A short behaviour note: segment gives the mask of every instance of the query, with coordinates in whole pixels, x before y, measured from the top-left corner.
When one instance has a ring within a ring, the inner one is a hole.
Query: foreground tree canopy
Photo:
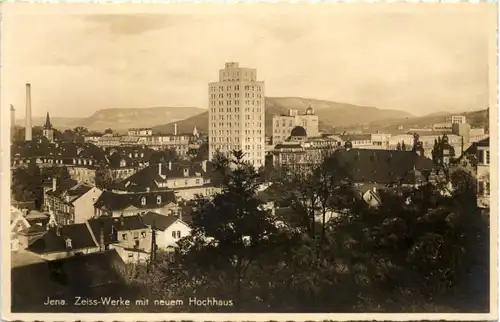
[[[175,250],[157,254],[156,259],[146,267],[134,266],[130,273],[130,284],[136,295],[154,298],[214,298],[233,302],[231,306],[171,307],[172,311],[281,312],[433,312],[476,312],[488,310],[489,242],[488,219],[477,210],[474,181],[466,171],[455,170],[452,180],[459,188],[450,196],[442,195],[438,188],[431,185],[382,192],[380,207],[370,207],[357,197],[346,171],[327,158],[318,168],[295,172],[280,183],[283,193],[279,202],[293,210],[294,216],[283,218],[266,209],[257,194],[259,175],[253,167],[245,163],[241,152],[235,152],[231,160],[221,157],[215,162],[223,191],[213,197],[198,196],[194,209],[191,236],[183,238]],[[336,213],[329,220],[326,213]],[[169,308],[155,308],[164,311]]]

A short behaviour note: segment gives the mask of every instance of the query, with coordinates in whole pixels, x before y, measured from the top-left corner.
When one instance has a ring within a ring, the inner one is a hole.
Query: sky
[[[32,83],[32,116],[43,116],[48,110],[53,117],[86,117],[103,108],[141,108],[159,106],[190,106],[208,108],[208,83],[218,80],[218,71],[229,61],[239,62],[241,67],[257,68],[257,78],[266,82],[266,95],[275,97],[294,96],[408,111],[416,116],[441,111],[457,111],[484,109],[488,106],[491,40],[496,28],[495,21],[496,9],[493,5],[425,4],[379,4],[351,5],[329,4],[305,5],[248,5],[162,5],[122,5],[12,4],[3,9],[1,55],[2,108],[7,109],[10,104],[15,105],[17,118],[24,118],[25,100],[25,83]]]

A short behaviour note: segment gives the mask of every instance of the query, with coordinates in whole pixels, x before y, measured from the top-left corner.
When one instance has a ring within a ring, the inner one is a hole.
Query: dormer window
[[[123,167],[127,166],[126,165],[126,162],[123,158],[120,162],[120,166]]]
[[[157,204],[161,204],[161,196],[157,196]]]
[[[141,158],[144,157],[144,153],[141,153],[140,156]]]
[[[68,238],[65,240],[66,246],[67,249],[71,249],[72,247],[72,242],[70,238]]]
[[[147,198],[143,197],[141,199],[141,205],[144,205],[142,206],[146,205],[146,199]]]

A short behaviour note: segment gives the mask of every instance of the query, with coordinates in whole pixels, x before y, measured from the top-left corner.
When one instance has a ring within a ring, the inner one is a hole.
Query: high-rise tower
[[[257,168],[264,166],[265,154],[265,94],[264,82],[256,80],[256,69],[240,68],[237,62],[228,62],[219,72],[219,82],[209,83],[209,161],[213,158],[217,150],[228,156],[234,150],[242,150],[246,160]]]
[[[26,105],[25,126],[25,140],[27,141],[31,141],[32,139],[32,124],[31,103],[31,86],[28,82],[28,84],[26,84]]]

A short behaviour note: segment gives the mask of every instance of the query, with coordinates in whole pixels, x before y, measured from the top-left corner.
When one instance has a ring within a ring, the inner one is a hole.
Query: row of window
[[[240,90],[240,86],[238,85],[230,85],[222,86],[224,85],[220,85],[218,86],[211,86],[210,89],[211,92],[222,91],[226,90],[227,91],[236,90],[236,91]],[[244,88],[245,91],[254,91],[261,92],[262,90],[261,86],[257,85],[245,85]]]
[[[238,100],[225,100],[226,104],[225,105],[223,100],[216,101],[218,100],[212,100],[211,103],[212,106],[216,106],[217,105],[222,106],[226,105],[227,106],[236,105],[240,105],[240,101]],[[261,101],[259,100],[245,100],[244,103],[246,105],[255,105],[259,106],[261,103]]]
[[[489,165],[490,163],[490,151],[486,150],[479,150],[478,153],[478,160],[480,164],[484,164]]]
[[[225,113],[225,112],[229,113],[233,113],[233,109],[232,107],[224,108],[213,108],[213,106],[210,110],[210,112],[215,113]],[[255,108],[246,107],[244,111],[247,113],[261,113],[262,111],[263,110],[259,107]],[[238,107],[234,107],[234,111],[235,113],[239,113],[240,112],[240,108]]]
[[[214,122],[212,124],[212,128],[222,127],[226,126],[227,127],[234,127],[232,126],[238,127],[240,126],[238,122],[233,123],[229,122],[225,123],[221,122],[218,123]],[[249,123],[251,122],[246,122],[245,121],[244,126],[248,128],[249,127],[256,128],[254,127],[260,128],[262,127],[262,123],[260,122],[254,123],[256,122]]]

